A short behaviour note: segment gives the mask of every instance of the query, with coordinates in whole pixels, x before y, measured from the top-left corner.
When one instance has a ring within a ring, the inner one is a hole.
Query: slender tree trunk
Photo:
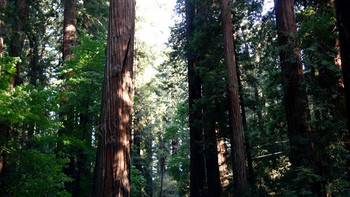
[[[77,32],[76,28],[77,20],[77,0],[64,0],[64,23],[63,42],[63,60],[64,60],[68,59],[66,58],[73,55],[72,49],[71,51],[70,46],[75,44],[77,37]]]
[[[346,0],[335,0],[337,17],[337,25],[339,32],[340,51],[341,55],[341,62],[343,74],[343,79],[345,88],[346,104],[347,114],[348,126],[348,130],[350,133],[350,19],[350,11],[349,13],[350,7],[350,1]],[[347,144],[348,150],[350,146],[349,142],[348,141]]]
[[[189,114],[190,136],[190,193],[191,197],[203,196],[205,181],[205,170],[204,163],[203,150],[202,146],[203,136],[201,127],[199,123],[201,119],[201,111],[195,107],[195,101],[201,98],[201,83],[198,74],[195,70],[197,65],[193,54],[191,49],[188,49],[189,51],[187,55],[188,65],[188,72],[189,94]],[[186,32],[187,42],[189,43],[193,36],[194,30],[194,25],[193,23],[195,15],[195,4],[190,0],[185,0],[186,12]]]
[[[161,181],[160,186],[160,190],[159,197],[163,197],[163,192],[164,182],[165,166],[165,159],[163,155],[160,159],[161,174],[160,181]]]
[[[39,60],[38,48],[37,39],[36,34],[35,36],[32,32],[31,34],[28,34],[30,49],[30,65],[31,69],[30,74],[30,83],[35,86],[37,85],[37,80],[38,80],[40,75]]]
[[[126,197],[130,196],[130,150],[132,111],[132,101],[133,56],[134,44],[135,18],[135,0],[110,0],[109,27],[106,55],[105,77],[104,81],[100,131],[99,135],[93,195],[95,197],[109,197],[111,196]]]
[[[293,0],[275,0],[276,17],[278,32],[279,45],[281,46],[280,57],[283,78],[284,92],[284,97],[287,114],[288,135],[290,142],[290,162],[296,167],[303,165],[310,166],[312,159],[312,147],[309,139],[310,129],[307,125],[307,121],[309,117],[308,108],[308,101],[306,92],[305,81],[301,60],[301,52],[294,37],[297,35],[297,29],[294,11],[294,4]]]
[[[5,32],[5,28],[4,24],[5,25],[3,20],[5,16],[6,4],[7,4],[6,0],[0,0],[0,57],[2,57],[3,51],[3,45]],[[0,71],[1,71],[1,64],[0,66]],[[0,76],[1,76],[1,72],[0,72]]]
[[[18,16],[19,16],[17,21],[16,22],[14,33],[11,39],[11,41],[9,45],[9,55],[13,57],[20,57],[25,40],[26,36],[26,25],[29,15],[29,6],[26,0],[18,0],[16,3],[16,9]],[[14,75],[11,83],[11,87],[14,87],[20,84],[21,84],[21,76],[20,63],[16,63],[16,75]]]
[[[240,101],[242,120],[242,124],[245,135],[245,146],[247,153],[247,160],[248,168],[249,182],[252,189],[253,190],[255,190],[255,177],[252,162],[252,158],[251,149],[248,137],[247,116],[246,118],[245,104],[243,94],[243,88],[240,76],[240,72],[237,68],[237,76],[239,88],[240,97]],[[259,127],[261,123],[259,120]]]
[[[238,190],[246,189],[247,183],[246,162],[245,157],[243,139],[243,135],[241,121],[241,117],[239,105],[239,98],[237,74],[237,68],[234,47],[233,29],[231,17],[230,4],[230,0],[220,0],[220,7],[222,15],[222,23],[224,46],[224,51],[225,65],[227,70],[229,83],[227,87],[228,91],[229,99],[229,119],[232,131],[232,153],[233,163],[234,183]]]
[[[76,28],[77,18],[77,0],[64,0],[64,10],[63,33],[63,49],[62,54],[63,52],[62,60],[64,61],[71,57],[72,57],[73,53],[70,47],[75,44],[77,36],[76,37],[77,32]],[[77,167],[76,164],[75,159],[72,155],[67,167],[62,170],[66,175],[74,180],[71,182],[66,182],[65,187],[68,192],[74,196],[76,187],[75,186],[79,180],[77,177],[77,173],[76,171]],[[73,123],[76,114],[72,112],[72,109],[65,109],[66,107],[61,108],[65,110],[61,110],[60,116],[62,120],[64,127],[60,130],[58,135],[61,136],[65,133],[67,134],[73,130],[74,130],[74,123]],[[66,105],[70,100],[66,97],[62,97],[62,106]],[[62,76],[63,78],[66,76]],[[60,148],[60,146],[57,147]]]
[[[146,154],[145,163],[146,168],[145,166],[143,173],[146,180],[145,191],[148,197],[153,197],[153,181],[152,176],[153,178],[152,165],[153,160],[152,157],[153,153],[152,148],[152,140],[146,140],[145,143],[145,149],[148,154]]]

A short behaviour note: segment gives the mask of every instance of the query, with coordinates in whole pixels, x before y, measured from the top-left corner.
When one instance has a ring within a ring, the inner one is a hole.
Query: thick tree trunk
[[[346,104],[347,114],[348,126],[348,130],[350,133],[350,19],[350,11],[349,13],[350,5],[350,1],[348,0],[335,0],[337,15],[337,24],[339,32],[340,51],[341,55],[341,62],[343,74],[343,79],[345,88]],[[350,145],[348,141],[347,143],[347,147],[350,147]]]
[[[309,117],[308,102],[302,65],[301,62],[301,52],[294,37],[297,35],[297,29],[294,11],[294,4],[293,0],[275,0],[276,18],[277,23],[279,44],[281,48],[280,53],[280,57],[284,89],[284,97],[287,114],[288,135],[290,142],[290,161],[295,167],[303,165],[310,166],[312,155],[312,147],[309,139],[310,129],[307,124],[307,121]]]
[[[224,138],[221,138],[217,140],[218,161],[219,170],[220,174],[220,181],[223,188],[227,187],[229,184],[229,179],[228,181],[229,174],[227,162],[226,152],[227,152]]]
[[[191,49],[187,49],[189,50],[187,55],[188,65],[188,72],[189,94],[189,114],[190,136],[190,193],[191,197],[204,196],[205,174],[203,151],[202,145],[203,137],[201,126],[199,124],[201,117],[201,111],[195,107],[195,101],[201,98],[201,83],[198,74],[195,70],[197,65],[193,54]],[[190,0],[185,0],[186,8],[186,32],[187,42],[189,43],[192,38],[194,31],[194,27],[195,7],[194,3]]]
[[[76,28],[77,20],[77,0],[65,0],[64,3],[64,23],[63,42],[63,60],[64,60],[68,59],[66,58],[73,55],[72,49],[71,51],[70,46],[75,44],[77,37],[77,32]]]
[[[215,130],[215,120],[210,120],[209,114],[206,114],[202,116],[204,116],[204,120],[203,125],[205,133],[204,135],[205,149],[205,158],[206,172],[207,178],[208,196],[220,196],[221,192],[221,188],[220,175],[218,161],[217,140]],[[204,111],[206,110],[205,108]]]
[[[16,9],[18,16],[19,16],[17,22],[16,20],[15,30],[10,42],[9,47],[9,55],[13,57],[20,57],[25,40],[26,36],[26,25],[29,15],[29,6],[26,0],[18,0],[16,3]],[[16,63],[16,75],[13,76],[11,84],[11,87],[14,87],[20,84],[21,84],[21,77],[20,73],[21,73],[20,67],[20,63]]]
[[[237,74],[236,70],[237,68],[235,56],[232,20],[231,21],[230,0],[220,0],[220,7],[222,15],[222,23],[224,46],[224,51],[225,65],[227,70],[229,83],[227,87],[229,99],[229,119],[232,131],[232,151],[233,165],[234,181],[234,185],[239,189],[245,189],[247,185],[246,163],[244,150],[243,137],[242,127],[241,122],[241,117],[239,105],[239,98]]]
[[[132,96],[133,60],[135,21],[135,0],[110,0],[109,29],[106,54],[105,76],[103,90],[103,95],[100,126],[95,174],[93,197],[99,197],[122,196],[126,197],[130,196],[130,150],[132,111]]]

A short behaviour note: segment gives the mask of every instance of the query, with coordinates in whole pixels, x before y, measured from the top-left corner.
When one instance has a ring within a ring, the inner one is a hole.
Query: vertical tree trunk
[[[195,101],[201,98],[201,83],[198,75],[195,70],[196,66],[196,61],[192,51],[189,47],[187,56],[188,64],[188,72],[189,94],[189,114],[190,136],[190,193],[191,197],[203,196],[205,180],[205,172],[203,152],[201,141],[203,140],[203,136],[201,127],[199,123],[201,119],[201,111],[195,107]],[[193,23],[195,15],[195,4],[190,0],[185,0],[186,12],[186,32],[187,42],[189,43],[192,38],[194,31],[194,25]]]
[[[348,126],[348,130],[350,133],[350,19],[350,11],[349,13],[350,5],[350,1],[346,0],[335,0],[337,15],[337,24],[339,32],[340,51],[341,55],[341,60],[343,75],[343,79],[345,88],[346,104],[347,114]],[[349,141],[346,147],[350,147]]]
[[[221,138],[217,140],[218,159],[219,170],[220,174],[220,181],[223,188],[227,187],[229,185],[229,181],[228,178],[229,174],[227,162],[226,151],[225,142],[224,138]]]
[[[6,0],[0,0],[0,57],[2,57],[3,51],[3,45],[5,32],[5,28],[4,25],[5,25],[3,20],[5,16],[6,4],[7,3]],[[1,71],[1,64],[0,66],[0,71]],[[0,76],[1,76],[1,72],[0,72]]]
[[[77,20],[77,0],[65,0],[64,3],[64,23],[63,42],[63,60],[65,60],[70,56],[74,54],[70,48],[70,45],[74,45],[76,41],[77,37],[77,32],[76,28]]]
[[[248,168],[249,182],[252,190],[255,190],[255,177],[253,168],[252,159],[251,149],[248,137],[247,116],[246,118],[245,104],[243,94],[243,89],[241,80],[240,76],[241,76],[240,72],[237,68],[237,76],[239,88],[240,97],[240,102],[242,118],[242,122],[243,130],[245,134],[245,146],[247,153],[247,160]],[[261,124],[260,120],[262,119],[259,119],[259,124]]]
[[[211,121],[208,113],[202,116],[204,116],[204,120],[203,124],[204,130],[205,154],[205,158],[206,172],[207,178],[208,196],[220,196],[221,192],[221,188],[220,175],[218,161],[217,140],[215,130],[215,120],[211,119]],[[203,109],[205,110],[203,111],[207,110],[209,109]]]
[[[106,54],[105,76],[103,90],[103,95],[100,126],[95,174],[93,197],[105,197],[116,196],[120,197],[122,196],[126,197],[130,196],[130,142],[132,114],[132,91],[133,63],[134,38],[135,24],[135,0],[110,0],[109,29]]]
[[[284,97],[287,114],[288,135],[290,142],[290,161],[295,167],[303,165],[310,166],[312,154],[312,149],[309,137],[310,129],[307,125],[307,121],[309,117],[308,110],[308,101],[306,92],[305,81],[301,60],[301,52],[294,37],[297,35],[297,29],[294,11],[294,4],[293,0],[275,0],[276,17],[278,32],[279,45],[281,46],[280,55],[281,66],[283,78],[284,92]]]
[[[26,36],[26,25],[29,15],[29,6],[26,0],[18,0],[16,3],[16,11],[18,15],[18,20],[16,20],[16,23],[13,35],[11,39],[11,41],[9,45],[9,55],[13,57],[20,57],[25,40]],[[21,74],[20,67],[20,63],[16,63],[16,75],[14,75],[11,83],[11,87],[15,87],[21,83],[21,79],[20,72]]]
[[[63,61],[68,59],[68,58],[72,57],[73,53],[70,46],[75,44],[77,36],[76,37],[77,9],[77,0],[64,0],[64,10],[63,33],[63,52],[62,50],[63,55],[62,57]],[[66,182],[65,187],[68,192],[74,196],[75,192],[75,185],[78,184],[77,181],[81,181],[77,178],[76,167],[76,162],[74,157],[70,155],[70,161],[67,167],[63,169],[63,172],[74,181],[70,182]],[[68,109],[63,110],[65,111],[61,111],[60,116],[62,119],[62,123],[65,127],[59,131],[59,137],[65,132],[71,132],[74,128],[74,122],[73,124],[75,114]],[[62,106],[69,102],[68,98],[62,98]]]
[[[239,105],[239,98],[237,74],[236,70],[237,70],[234,47],[233,28],[231,19],[230,2],[229,0],[220,0],[220,7],[222,15],[222,23],[224,46],[224,51],[225,65],[227,70],[229,83],[227,87],[228,91],[229,99],[229,119],[232,131],[232,154],[233,162],[234,184],[238,189],[242,189],[246,188],[247,184],[246,163],[244,150],[243,137],[242,127],[241,122],[241,117]]]

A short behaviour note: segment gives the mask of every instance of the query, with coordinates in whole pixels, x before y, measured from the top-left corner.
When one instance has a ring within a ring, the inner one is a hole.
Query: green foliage
[[[18,149],[14,149],[6,153],[14,156],[10,158],[9,165],[10,163],[11,167],[6,178],[6,184],[5,182],[7,188],[5,192],[9,196],[21,196],[25,197],[34,196],[49,196],[53,197],[55,196],[66,197],[70,196],[64,189],[64,183],[70,181],[71,181],[62,171],[63,166],[69,161],[62,159],[56,158],[55,155],[42,153],[39,151],[32,149],[22,150]]]
[[[0,57],[0,90],[2,90],[7,89],[10,85],[12,78],[16,73],[16,64],[21,62],[20,58],[18,57],[12,57],[7,54],[9,53],[5,53],[4,55],[3,53],[3,57]]]
[[[141,172],[137,170],[135,166],[133,166],[132,164],[130,173],[131,175],[131,197],[146,196],[146,194],[144,190],[144,186],[146,181],[144,177],[143,177]]]

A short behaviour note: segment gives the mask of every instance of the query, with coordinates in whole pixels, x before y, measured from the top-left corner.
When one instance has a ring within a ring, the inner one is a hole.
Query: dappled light
[[[299,0],[124,0],[0,0],[0,197],[42,196],[77,197],[208,197],[235,196],[239,197],[272,196],[349,196],[350,192],[350,83],[350,45],[350,1],[344,0],[303,1]]]

